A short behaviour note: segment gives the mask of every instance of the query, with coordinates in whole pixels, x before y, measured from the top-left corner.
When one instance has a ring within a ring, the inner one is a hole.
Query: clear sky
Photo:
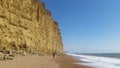
[[[73,52],[90,53],[111,53],[115,52],[120,53],[120,0],[42,0],[45,4],[47,9],[51,11],[53,19],[57,21],[59,23],[59,27],[61,31],[64,46],[64,50],[69,52]]]

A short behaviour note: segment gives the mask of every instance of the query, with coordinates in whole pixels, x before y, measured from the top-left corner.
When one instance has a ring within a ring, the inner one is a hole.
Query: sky
[[[40,0],[45,3],[46,9],[48,9],[52,14],[52,18],[56,21],[58,22],[60,30],[62,36],[62,40],[64,45],[64,51],[67,51],[73,53],[110,53],[120,53],[120,4],[120,0]]]

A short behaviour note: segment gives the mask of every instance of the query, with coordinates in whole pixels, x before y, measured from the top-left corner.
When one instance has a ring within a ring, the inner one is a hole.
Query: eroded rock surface
[[[14,52],[18,51],[19,52],[28,52],[30,53],[35,52],[39,52],[45,54],[52,54],[53,51],[56,51],[57,53],[61,53],[63,49],[62,41],[61,38],[60,33],[58,28],[58,24],[51,18],[51,13],[47,10],[46,10],[44,5],[43,3],[38,1],[39,0],[0,0],[0,51],[5,50],[9,50]]]

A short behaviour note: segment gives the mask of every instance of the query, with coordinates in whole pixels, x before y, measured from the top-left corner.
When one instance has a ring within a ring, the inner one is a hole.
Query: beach
[[[17,57],[12,60],[2,61],[0,61],[0,68],[91,68],[86,66],[75,64],[73,63],[78,62],[78,61],[73,58],[69,56],[64,55],[66,56],[56,56],[53,60],[53,57],[51,56],[38,56],[34,55],[36,56],[29,56]]]
[[[17,57],[12,60],[2,61],[0,61],[0,68],[60,68],[59,64],[54,61],[52,57],[53,56],[40,56],[34,55],[36,56],[27,56]]]
[[[83,62],[83,61],[78,60],[72,57],[67,55],[62,55],[64,56],[57,56],[55,59],[55,60],[61,67],[62,68],[92,68],[94,67],[90,67],[79,64],[76,63],[80,62],[78,63]]]

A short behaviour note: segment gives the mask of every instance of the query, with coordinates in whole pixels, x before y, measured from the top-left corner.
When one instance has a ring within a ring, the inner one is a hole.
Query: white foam
[[[104,57],[93,56],[85,55],[69,54],[66,55],[70,55],[78,58],[81,60],[86,62],[84,63],[85,62],[81,63],[78,64],[81,64],[93,67],[100,68],[120,68],[120,59],[116,58]]]

